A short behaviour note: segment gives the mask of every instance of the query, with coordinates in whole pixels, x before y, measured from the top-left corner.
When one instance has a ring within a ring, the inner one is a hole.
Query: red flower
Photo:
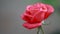
[[[27,6],[26,10],[22,16],[22,18],[25,22],[26,21],[23,25],[25,28],[32,29],[38,27],[42,25],[42,21],[46,19],[46,17],[47,19],[49,15],[50,17],[51,13],[55,10],[54,9],[51,5],[40,3],[35,3],[37,4],[29,5]]]

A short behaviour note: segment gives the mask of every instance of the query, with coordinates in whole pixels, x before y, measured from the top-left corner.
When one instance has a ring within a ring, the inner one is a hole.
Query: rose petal
[[[50,5],[46,5],[47,9],[47,13],[46,11],[44,19],[48,18],[54,11],[54,8]]]
[[[54,8],[50,5],[46,5],[48,12],[54,12]]]
[[[24,13],[22,16],[21,14],[21,18],[26,21],[30,21],[33,16],[32,16],[28,14]]]
[[[31,29],[36,28],[42,25],[42,23],[38,23],[34,24],[24,23],[23,26],[28,29]]]

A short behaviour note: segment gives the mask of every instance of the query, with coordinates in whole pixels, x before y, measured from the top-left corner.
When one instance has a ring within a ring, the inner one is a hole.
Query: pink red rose
[[[42,25],[42,21],[46,19],[54,12],[54,8],[50,5],[41,3],[35,3],[37,4],[29,5],[26,7],[26,12],[25,10],[24,14],[22,14],[21,18],[22,16],[22,19],[26,22],[22,25],[26,28],[31,29],[36,28]]]

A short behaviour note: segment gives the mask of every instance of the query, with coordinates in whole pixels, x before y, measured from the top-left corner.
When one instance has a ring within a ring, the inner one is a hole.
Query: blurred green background
[[[0,0],[0,34],[36,34],[37,30],[38,29],[29,30],[23,27],[22,24],[24,23],[22,19],[21,20],[20,15],[24,12],[27,5],[33,4],[39,2],[46,3],[47,4],[51,4],[54,8],[55,10],[53,14],[46,20],[45,19],[45,23],[49,24],[50,25],[46,25],[44,26],[43,24],[43,28],[45,32],[45,34],[60,34],[60,0]]]

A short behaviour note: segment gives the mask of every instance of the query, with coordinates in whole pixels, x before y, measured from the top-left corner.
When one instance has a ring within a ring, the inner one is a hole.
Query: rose
[[[22,19],[26,22],[22,25],[26,28],[31,29],[36,28],[42,25],[42,21],[46,19],[53,13],[54,9],[51,5],[40,3],[35,3],[37,4],[29,5],[28,5],[25,12],[24,11],[24,15],[23,13],[21,17],[22,17]]]

